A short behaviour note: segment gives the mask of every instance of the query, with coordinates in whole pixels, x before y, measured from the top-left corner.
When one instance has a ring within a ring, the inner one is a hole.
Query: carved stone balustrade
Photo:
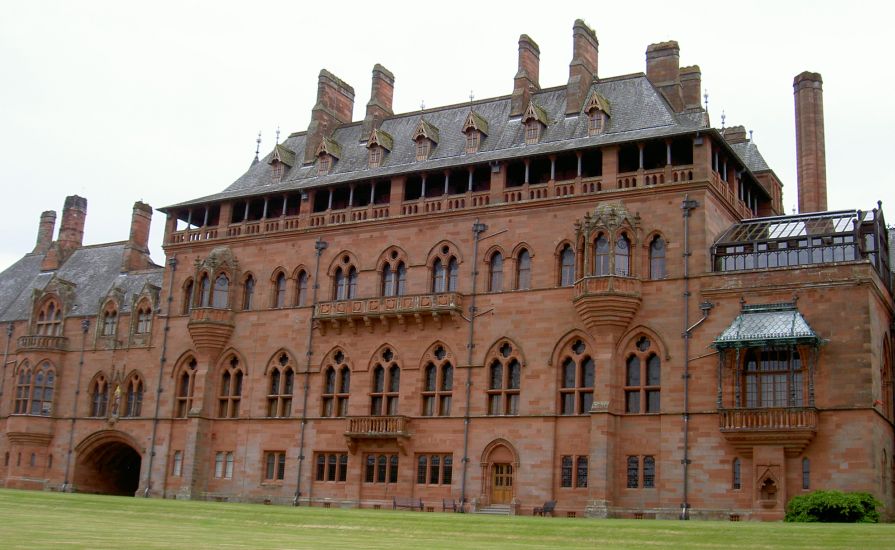
[[[348,418],[348,426],[344,436],[352,455],[356,450],[358,442],[365,439],[395,439],[401,452],[405,455],[404,440],[410,437],[409,426],[410,420],[404,416],[363,416]]]
[[[33,335],[19,336],[18,343],[18,351],[27,351],[31,350],[40,351],[58,351],[63,352],[68,350],[68,338],[61,336]]]
[[[445,317],[459,323],[462,307],[462,295],[455,293],[438,293],[434,294],[408,295],[331,301],[318,303],[315,310],[315,317],[318,322],[318,327],[324,334],[329,326],[340,332],[345,324],[354,331],[362,323],[371,333],[377,323],[389,331],[393,321],[405,329],[409,321],[414,322],[422,331],[425,319],[431,318],[440,328]]]
[[[724,409],[719,410],[719,424],[720,430],[727,440],[744,456],[751,456],[753,447],[760,445],[782,446],[787,456],[799,456],[817,433],[817,412],[815,408],[803,407],[780,408]]]

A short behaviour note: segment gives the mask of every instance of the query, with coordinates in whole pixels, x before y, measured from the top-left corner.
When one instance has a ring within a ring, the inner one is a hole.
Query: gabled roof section
[[[412,140],[415,141],[421,137],[428,139],[436,144],[439,142],[439,131],[437,127],[427,121],[421,116],[412,136]]]
[[[394,142],[393,137],[388,133],[380,129],[373,129],[370,135],[366,146],[369,148],[377,145],[389,151],[393,150]]]
[[[321,142],[316,151],[314,156],[319,156],[322,152],[337,159],[341,158],[342,154],[342,149],[340,144],[335,139],[324,137]]]
[[[462,127],[462,132],[465,133],[472,129],[476,130],[487,136],[488,134],[488,122],[480,115],[473,110],[470,110]]]
[[[609,100],[604,97],[597,91],[593,89],[584,107],[584,112],[589,112],[593,109],[596,108],[603,112],[608,116],[611,116],[610,105]]]
[[[521,120],[523,123],[533,119],[537,120],[545,126],[547,126],[549,122],[549,116],[544,108],[539,105],[532,99],[522,116]]]
[[[746,141],[737,143],[731,143],[730,146],[736,153],[744,163],[751,171],[756,172],[768,171],[770,168],[757,147],[750,139]]]
[[[787,345],[808,344],[817,346],[823,343],[822,339],[813,331],[796,307],[795,302],[758,305],[744,305],[741,312],[713,343],[712,346],[717,349],[755,347],[765,347],[777,345]]]
[[[274,149],[270,158],[267,164],[273,164],[276,160],[292,168],[295,164],[295,155],[294,151],[288,149],[281,144],[277,144]]]

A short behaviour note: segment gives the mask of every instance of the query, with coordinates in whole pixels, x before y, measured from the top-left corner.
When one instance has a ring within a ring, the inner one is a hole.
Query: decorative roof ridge
[[[774,311],[798,311],[798,309],[795,302],[778,302],[780,303],[758,304],[753,305],[743,304],[741,311],[744,313],[767,312]]]

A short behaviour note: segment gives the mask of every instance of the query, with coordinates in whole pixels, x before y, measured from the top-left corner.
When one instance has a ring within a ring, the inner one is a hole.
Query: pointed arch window
[[[334,299],[339,300],[354,299],[357,295],[357,282],[358,276],[356,268],[351,264],[346,266],[337,268],[334,275]]]
[[[269,382],[269,389],[267,397],[267,416],[272,418],[279,417],[279,418],[291,416],[293,394],[294,390],[294,371],[289,356],[284,352],[277,357],[275,364],[270,367]]]
[[[667,275],[666,268],[666,244],[664,239],[660,236],[656,236],[650,243],[649,255],[650,263],[650,278],[654,280],[664,279]]]
[[[526,290],[531,288],[531,254],[527,249],[523,249],[518,253],[517,260],[517,289],[522,290]]]
[[[581,340],[575,340],[566,350],[560,363],[561,367],[560,402],[560,411],[562,415],[586,414],[590,411],[593,399],[595,372],[595,364],[588,352],[586,344]]]
[[[510,342],[505,342],[499,349],[497,354],[489,365],[489,383],[487,393],[489,415],[517,415],[519,406],[521,375],[521,365],[518,356]]]
[[[189,363],[181,371],[178,376],[177,381],[175,403],[175,416],[178,418],[186,418],[192,407],[194,388],[194,379],[197,363],[195,359],[191,359]]]
[[[494,252],[491,256],[489,262],[489,284],[488,288],[489,292],[501,292],[503,289],[503,255],[499,252]]]
[[[29,409],[28,405],[29,401],[31,385],[32,371],[26,362],[21,366],[17,376],[15,401],[14,408],[14,414],[27,414]]]
[[[234,356],[230,360],[228,364],[223,370],[219,387],[218,406],[218,418],[237,418],[239,415],[239,408],[243,387],[243,372],[238,359]]]
[[[383,268],[382,277],[382,286],[381,290],[382,296],[400,296],[405,294],[406,290],[407,269],[403,261],[398,261],[394,266],[390,263],[386,263]]]
[[[220,274],[216,278],[214,282],[211,307],[219,309],[226,309],[229,305],[229,279],[224,274]]]
[[[324,385],[322,399],[322,417],[342,417],[347,416],[350,393],[350,369],[343,354],[340,350],[334,355],[331,364],[324,370]]]
[[[242,309],[245,311],[251,310],[253,306],[253,301],[255,289],[255,278],[250,274],[247,275],[243,284],[243,300]]]
[[[394,360],[394,354],[388,347],[380,354],[380,358],[373,370],[373,385],[371,393],[371,416],[393,416],[398,414],[400,381],[400,368]]]
[[[307,301],[308,299],[307,292],[308,294],[308,279],[309,281],[308,273],[304,270],[300,270],[296,278],[296,295],[295,302],[296,306],[301,307],[308,305]]]
[[[144,301],[137,309],[137,325],[135,331],[136,334],[146,334],[150,332],[151,328],[152,315],[151,306],[149,303]]]
[[[36,331],[38,335],[57,336],[62,336],[62,322],[61,307],[53,300],[49,300],[42,308],[38,315],[36,326]]]
[[[446,359],[446,352],[443,347],[439,346],[434,353],[435,360],[428,362],[424,368],[424,385],[422,395],[422,416],[450,416],[451,410],[453,383],[453,367],[450,361]]]
[[[285,307],[286,301],[286,293],[287,285],[285,273],[279,272],[276,277],[274,284],[274,289],[273,302],[274,308],[281,308]]]
[[[184,286],[182,301],[182,314],[185,315],[189,314],[189,313],[192,308],[193,301],[192,294],[193,296],[194,283],[190,278]]]
[[[107,415],[109,398],[109,385],[104,376],[101,375],[96,377],[91,385],[90,391],[91,405],[91,412],[90,416],[95,417],[104,417]]]
[[[610,256],[609,241],[605,233],[600,233],[595,242],[595,265],[594,274],[597,276],[605,276],[610,275]]]
[[[117,310],[113,309],[110,309],[104,312],[101,333],[102,336],[114,336],[117,331],[118,317]]]
[[[571,286],[574,284],[575,276],[575,253],[571,245],[566,243],[561,250],[560,255],[560,286]]]
[[[128,417],[138,417],[142,415],[142,408],[144,393],[144,385],[140,375],[133,375],[127,383],[125,397],[126,399],[123,416]]]
[[[627,277],[631,275],[631,248],[630,241],[625,234],[621,234],[616,240],[615,247],[615,275]]]
[[[649,338],[642,335],[636,342],[626,361],[625,396],[625,408],[627,413],[660,413],[661,360]]]
[[[31,383],[30,414],[34,415],[47,416],[51,415],[55,384],[55,372],[49,364],[45,363],[33,372]]]
[[[459,263],[455,256],[450,256],[445,263],[441,258],[437,258],[433,264],[433,292],[437,293],[450,292],[455,292],[457,288],[457,284],[459,268]]]
[[[211,295],[210,294],[211,291],[209,278],[207,274],[203,273],[200,279],[199,292],[199,307],[209,307]]]

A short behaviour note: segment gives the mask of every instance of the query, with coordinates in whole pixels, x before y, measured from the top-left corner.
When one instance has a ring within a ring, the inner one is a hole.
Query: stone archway
[[[93,434],[84,439],[76,448],[76,459],[73,480],[74,489],[79,492],[127,496],[134,496],[139,487],[142,458],[135,441],[129,435],[113,430],[104,430]]]
[[[519,457],[514,445],[503,439],[498,439],[491,442],[483,451],[481,459],[482,483],[480,501],[484,504],[514,504],[517,499],[517,485],[519,465]]]

